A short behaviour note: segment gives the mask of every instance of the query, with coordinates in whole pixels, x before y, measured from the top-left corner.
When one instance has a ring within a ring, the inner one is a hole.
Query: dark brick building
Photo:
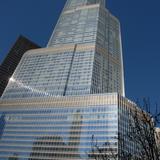
[[[19,36],[12,48],[10,50],[8,54],[0,66],[0,98],[7,85],[10,77],[11,77],[15,70],[23,55],[27,50],[40,48],[39,46],[26,38],[22,36]]]

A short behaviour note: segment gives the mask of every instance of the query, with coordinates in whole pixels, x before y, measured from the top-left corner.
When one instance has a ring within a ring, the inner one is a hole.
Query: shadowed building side
[[[8,54],[0,66],[0,98],[8,83],[10,78],[14,72],[22,57],[25,52],[31,49],[35,49],[40,48],[39,46],[26,38],[22,36],[19,36],[12,48],[10,50]]]

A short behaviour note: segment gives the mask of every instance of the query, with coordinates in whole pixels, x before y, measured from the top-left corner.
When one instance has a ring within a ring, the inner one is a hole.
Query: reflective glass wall
[[[95,146],[98,145],[102,153],[101,154],[105,153],[106,151],[111,154],[110,152],[110,148],[115,155],[118,151],[118,107],[116,104],[116,95],[110,95],[108,96],[77,97],[75,97],[62,99],[62,98],[52,100],[52,99],[36,101],[31,100],[29,101],[22,101],[19,103],[15,101],[5,102],[1,104],[0,115],[1,119],[3,119],[3,123],[0,129],[0,159],[6,160],[10,157],[16,157],[20,160],[34,160],[41,159],[48,160],[69,159],[67,160],[76,159],[95,159],[95,155],[100,153],[96,150]]]
[[[95,43],[96,39],[96,36],[98,21],[99,5],[94,6],[90,5],[93,7],[87,7],[79,8],[75,10],[63,11],[56,26],[49,42],[48,47],[52,47],[63,44],[68,44],[72,43],[76,44],[83,43]]]
[[[8,85],[2,97],[4,99],[11,99],[35,97],[45,97],[58,96],[77,95],[90,94],[92,74],[93,67],[94,53],[92,49],[86,50],[79,50],[74,47],[72,49],[67,51],[67,49],[65,48],[61,50],[57,51],[56,49],[50,51],[46,49],[36,50],[35,49],[34,54],[32,51],[26,54],[22,59],[19,65],[14,74],[10,80]]]

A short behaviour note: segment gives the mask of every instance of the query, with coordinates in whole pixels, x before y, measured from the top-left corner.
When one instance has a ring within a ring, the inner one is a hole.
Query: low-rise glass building
[[[121,151],[123,146],[119,144],[118,139],[119,133],[124,134],[127,132],[129,124],[129,113],[131,109],[136,107],[135,104],[115,93],[111,94],[103,94],[83,96],[75,96],[57,97],[33,99],[21,100],[2,100],[0,104],[1,123],[0,138],[0,159],[8,160],[8,157],[18,157],[18,160],[35,160],[39,159],[48,160],[69,159],[67,160],[76,159],[95,159],[95,156],[106,153],[112,156],[115,155]],[[130,144],[130,150],[125,152],[135,152],[135,147]],[[101,152],[95,149],[95,146],[98,146]],[[124,143],[129,144],[126,137]]]

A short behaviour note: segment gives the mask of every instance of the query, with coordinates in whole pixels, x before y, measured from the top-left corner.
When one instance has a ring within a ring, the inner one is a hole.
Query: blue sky
[[[125,72],[126,94],[127,97],[133,100],[140,99],[144,97],[149,97],[154,102],[160,102],[160,17],[160,12],[159,8],[160,4],[159,0],[150,1],[152,0],[107,0],[107,4],[108,8],[114,15],[118,17],[121,23],[122,33],[123,48],[124,60]],[[66,0],[1,0],[0,3],[0,63],[2,61],[9,49],[15,41],[18,35],[22,34],[43,47],[46,45],[49,38],[55,25],[62,8]]]

